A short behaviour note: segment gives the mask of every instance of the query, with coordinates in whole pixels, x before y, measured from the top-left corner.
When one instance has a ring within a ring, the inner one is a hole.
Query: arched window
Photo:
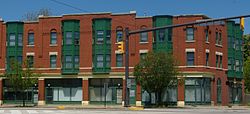
[[[55,29],[52,29],[50,32],[50,44],[57,44],[57,33]]]
[[[222,94],[221,87],[221,81],[220,77],[217,81],[217,103],[221,103],[221,98]]]
[[[116,28],[116,42],[121,42],[123,39],[123,28],[119,26],[119,27]]]
[[[34,34],[33,30],[29,30],[28,35],[28,45],[34,45]]]
[[[140,42],[148,42],[148,33],[147,32],[144,32],[140,33]],[[146,29],[146,26],[142,26],[141,29],[141,30]]]

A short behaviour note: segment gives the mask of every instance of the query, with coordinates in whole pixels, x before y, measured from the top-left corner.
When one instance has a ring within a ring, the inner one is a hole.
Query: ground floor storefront
[[[124,105],[125,97],[125,81],[123,77],[106,77],[104,76],[100,78],[92,77],[60,78],[48,78],[44,77],[38,79],[38,83],[26,91],[25,90],[25,94],[22,94],[18,91],[13,90],[8,82],[8,80],[1,78],[0,83],[0,104],[6,104],[21,103],[24,96],[27,103],[31,103],[39,105],[54,104],[71,104],[94,105]],[[165,89],[162,95],[162,102],[168,105],[175,105],[179,106],[190,105],[227,105],[231,103],[242,103],[243,87],[241,80],[225,80],[220,78],[210,77],[196,77],[186,76],[186,77],[178,79],[178,84]],[[136,83],[134,78],[131,78],[128,80],[129,84],[129,104],[132,106],[139,106],[144,105],[155,104],[157,100],[155,93],[149,93],[142,88]]]

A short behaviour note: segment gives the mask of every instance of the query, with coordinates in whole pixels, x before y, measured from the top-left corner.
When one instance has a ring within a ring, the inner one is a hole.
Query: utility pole
[[[250,15],[244,15],[240,16],[237,16],[224,18],[212,19],[198,20],[198,21],[186,23],[173,25],[169,25],[160,27],[156,27],[147,29],[139,30],[129,31],[129,28],[125,28],[125,33],[126,37],[125,42],[125,102],[124,106],[127,107],[129,106],[129,90],[128,86],[129,72],[129,36],[131,35],[140,33],[145,32],[149,32],[158,30],[163,29],[173,28],[185,26],[192,25],[200,25],[204,26],[205,25],[207,26],[217,24],[219,24],[215,22],[230,20],[231,19],[236,19],[240,18],[241,20],[241,27],[242,25],[244,29],[244,18],[250,17]]]
[[[127,28],[129,27],[125,28],[125,36],[126,34],[125,41],[125,105],[123,106],[128,107],[129,105],[129,90],[128,86],[129,72],[129,28]]]

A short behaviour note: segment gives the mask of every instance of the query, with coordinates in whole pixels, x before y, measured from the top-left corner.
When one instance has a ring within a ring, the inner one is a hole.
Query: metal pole
[[[129,89],[127,84],[129,76],[129,28],[125,28],[125,36],[126,34],[125,43],[125,102],[124,106],[127,107],[129,106]]]

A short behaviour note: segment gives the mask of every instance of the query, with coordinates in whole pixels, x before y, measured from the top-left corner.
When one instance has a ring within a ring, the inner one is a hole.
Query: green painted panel
[[[172,29],[166,29],[164,30],[158,30],[153,33],[154,41],[153,46],[153,50],[157,52],[162,51],[168,52],[172,52],[173,47],[172,44]],[[172,25],[173,21],[173,17],[171,16],[167,16],[167,15],[165,16],[154,16],[153,19],[153,27],[159,27],[168,25]]]
[[[9,73],[10,69],[10,60],[11,62],[10,58],[13,57],[13,59],[14,59],[18,60],[18,56],[19,57],[23,55],[23,47],[22,45],[18,45],[18,37],[21,33],[22,37],[22,41],[23,39],[23,27],[24,23],[22,22],[7,22],[6,24],[7,32],[6,36],[7,42],[6,57],[7,61],[7,70]],[[10,45],[10,36],[11,34],[14,35],[15,39],[15,43],[14,45]]]
[[[107,18],[103,18],[99,19],[93,19],[92,23],[93,35],[93,43],[92,47],[93,57],[93,61],[94,65],[93,70],[94,73],[109,73],[111,68],[110,66],[111,56],[111,40],[110,42],[111,36],[111,19]],[[101,56],[103,57],[100,57]]]
[[[78,62],[79,60],[79,49],[80,31],[80,21],[78,20],[63,20],[62,23],[63,38],[62,55],[62,74],[77,74],[79,71],[79,61],[77,64],[75,61],[76,56],[78,56]],[[72,66],[70,65],[68,65],[72,67],[67,67],[66,60],[66,56],[71,56],[71,61],[73,61],[68,63],[68,64],[72,64]],[[70,40],[66,38],[70,36]]]

